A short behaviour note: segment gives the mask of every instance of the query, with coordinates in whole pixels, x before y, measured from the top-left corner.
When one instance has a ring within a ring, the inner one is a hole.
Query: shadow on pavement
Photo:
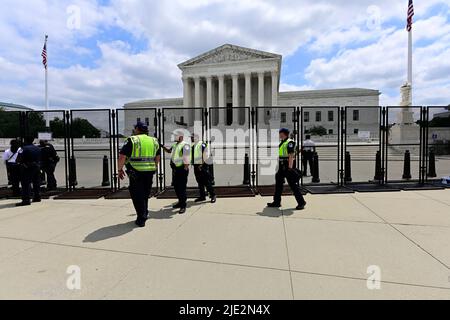
[[[8,203],[10,204],[6,204],[0,205],[0,210],[3,209],[14,208],[16,207],[16,203]]]
[[[262,212],[258,213],[257,214],[257,215],[265,217],[276,218],[282,217],[283,213],[283,212],[281,209],[271,208],[266,207]]]
[[[167,208],[156,212],[150,212],[149,216],[149,220],[155,219],[159,219],[163,220],[167,219],[171,219],[175,216],[178,215],[179,209],[172,209],[172,207],[169,208],[171,209]]]
[[[122,236],[131,232],[137,227],[134,222],[131,222],[105,227],[95,231],[87,236],[83,241],[85,243],[94,243]]]

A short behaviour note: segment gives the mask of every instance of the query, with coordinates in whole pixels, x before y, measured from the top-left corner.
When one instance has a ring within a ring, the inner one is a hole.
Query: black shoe
[[[176,203],[178,204],[173,205],[173,209],[180,209],[181,208],[181,204],[180,203]]]
[[[33,203],[38,203],[42,202],[42,199],[40,198],[35,198],[37,199],[33,199]]]
[[[296,210],[300,211],[305,209],[306,205],[306,202],[305,204],[299,205],[296,207]]]
[[[139,220],[136,220],[135,224],[139,227],[141,228],[145,227],[146,223],[146,220],[142,219],[137,219]]]
[[[31,202],[20,202],[22,203],[18,203],[14,206],[19,207],[30,206],[31,204]]]
[[[217,202],[217,198],[218,197],[215,196],[211,197],[211,203],[213,203],[213,204]]]
[[[186,208],[181,208],[179,212],[180,216],[181,215],[186,213]]]
[[[275,203],[268,203],[267,206],[269,208],[280,208],[281,206],[281,204]]]
[[[198,198],[193,202],[197,203],[206,201],[206,198],[204,197],[200,197]]]

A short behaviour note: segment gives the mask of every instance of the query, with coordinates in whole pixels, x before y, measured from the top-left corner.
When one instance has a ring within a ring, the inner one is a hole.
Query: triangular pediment
[[[180,68],[201,65],[217,64],[224,63],[244,61],[255,60],[281,59],[281,56],[276,54],[265,52],[247,48],[227,44],[222,46],[189,60],[179,65]]]

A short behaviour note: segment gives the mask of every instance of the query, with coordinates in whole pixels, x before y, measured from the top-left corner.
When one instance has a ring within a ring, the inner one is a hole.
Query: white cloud
[[[406,5],[403,1],[380,0],[375,3],[371,0],[352,1],[296,0],[173,0],[169,1],[145,0],[112,0],[109,6],[101,6],[94,0],[4,0],[0,18],[0,99],[35,106],[43,105],[43,70],[40,59],[44,33],[49,33],[50,85],[52,106],[69,107],[120,106],[124,103],[139,99],[181,96],[180,72],[175,65],[189,58],[226,42],[279,53],[288,56],[306,50],[315,56],[306,71],[305,77],[309,83],[299,84],[282,82],[282,90],[300,90],[316,88],[339,88],[352,86],[376,88],[384,92],[383,101],[395,102],[399,99],[394,91],[404,82],[406,62],[406,32],[394,28],[392,22],[405,21]],[[415,26],[415,39],[426,43],[415,49],[416,100],[425,103],[442,103],[445,99],[449,100],[448,53],[449,35],[448,12],[429,18],[429,11],[436,4],[447,5],[443,0],[416,1],[416,16],[419,20]],[[122,28],[148,47],[137,50],[126,38],[102,40],[109,27]],[[81,28],[76,30],[67,29],[67,8],[71,5],[79,6],[81,15]],[[97,45],[83,44],[85,40],[98,38]],[[327,56],[336,47],[340,52],[332,58]],[[374,11],[381,25],[373,27]]]

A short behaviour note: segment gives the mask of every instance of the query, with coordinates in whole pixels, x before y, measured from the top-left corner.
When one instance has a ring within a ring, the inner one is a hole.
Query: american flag
[[[48,36],[46,36],[44,47],[41,55],[43,59],[43,64],[46,70],[48,68],[47,57],[47,42]]]
[[[407,31],[410,32],[411,32],[413,23],[413,18],[415,13],[414,10],[413,0],[409,0],[408,12],[407,17]]]

